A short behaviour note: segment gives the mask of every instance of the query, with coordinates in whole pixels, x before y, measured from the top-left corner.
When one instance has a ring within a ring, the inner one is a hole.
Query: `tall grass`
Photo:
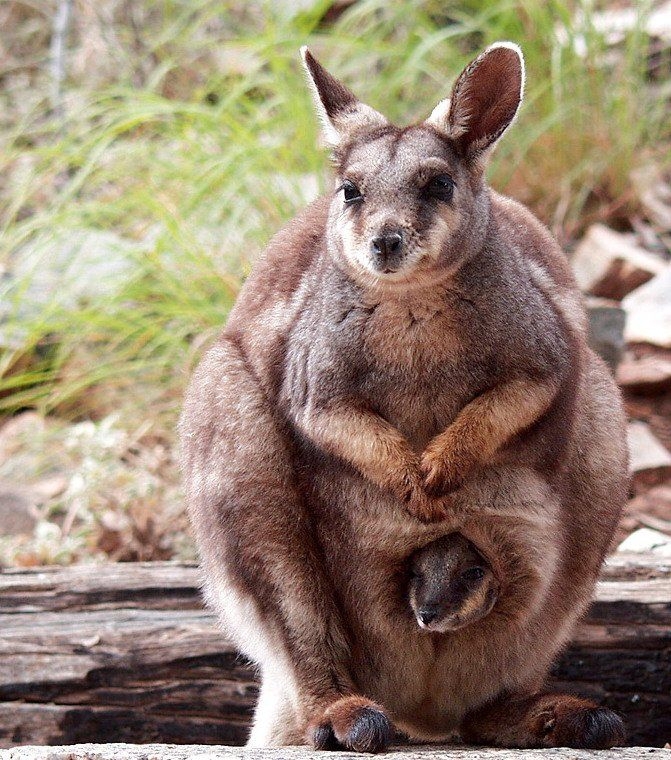
[[[70,38],[67,79],[60,113],[51,107],[44,55],[48,45],[49,13],[27,5],[3,31],[17,53],[0,99],[3,129],[0,148],[0,261],[11,275],[18,259],[32,259],[32,273],[0,282],[5,315],[0,331],[6,345],[0,359],[0,410],[34,407],[76,416],[99,415],[118,407],[173,419],[188,371],[201,347],[222,325],[254,256],[273,233],[328,182],[328,159],[318,145],[317,125],[299,64],[297,49],[307,41],[325,64],[371,104],[399,123],[423,118],[448,91],[454,76],[476,51],[496,39],[515,39],[524,49],[528,71],[527,102],[513,131],[503,140],[490,171],[491,184],[529,204],[566,241],[594,218],[624,218],[635,201],[628,192],[630,169],[669,148],[668,106],[648,68],[648,40],[642,28],[649,6],[639,2],[640,24],[626,36],[615,55],[593,23],[592,3],[567,0],[425,1],[359,0],[342,11],[325,0],[295,12],[291,2],[246,3],[206,0],[109,0],[96,4],[98,17],[79,18]],[[71,297],[58,285],[44,299],[35,293],[34,278],[47,269],[54,243],[92,231],[108,231],[129,245],[127,276],[92,296],[79,292]]]

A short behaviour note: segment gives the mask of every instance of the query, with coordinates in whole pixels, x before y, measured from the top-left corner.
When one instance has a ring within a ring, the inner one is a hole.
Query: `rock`
[[[648,343],[666,348],[671,348],[671,265],[666,265],[663,271],[648,282],[632,292],[623,299],[622,305],[627,315],[624,333],[625,340],[630,343]]]
[[[671,388],[671,359],[662,356],[648,355],[637,359],[628,357],[619,364],[616,374],[617,383],[624,389],[631,392],[645,395],[661,393]]]
[[[588,334],[590,347],[606,361],[610,368],[614,372],[620,360],[624,347],[624,339],[623,335],[626,316],[625,312],[615,302],[589,296],[587,300],[588,326]]]
[[[666,265],[660,257],[641,248],[628,236],[610,229],[599,223],[591,226],[576,248],[571,261],[578,284],[585,293],[615,300],[619,300],[663,271]]]
[[[42,437],[47,429],[45,418],[36,412],[29,411],[8,418],[0,428],[0,466],[10,457],[17,453],[22,447],[25,439],[33,439]]]
[[[578,10],[573,19],[571,35],[564,24],[558,24],[555,29],[557,39],[562,46],[572,46],[576,54],[586,58],[590,47],[587,39],[588,34],[593,37],[595,32],[603,37],[606,47],[621,45],[625,42],[627,35],[634,33],[645,33],[652,40],[658,40],[664,45],[671,41],[671,2],[668,0],[659,4],[648,12],[642,13],[635,3],[629,4],[633,7],[616,7],[587,13]]]
[[[667,482],[641,493],[628,501],[623,515],[620,521],[614,543],[614,548],[618,546],[626,537],[640,527],[646,527],[655,529],[671,535],[671,482]]]
[[[0,535],[4,536],[31,535],[38,519],[34,502],[30,497],[30,493],[20,487],[0,482]]]
[[[646,552],[652,552],[659,555],[671,557],[671,536],[661,532],[647,528],[642,528],[629,535],[619,546],[617,551],[624,551],[641,553]]]
[[[653,488],[646,492],[630,500],[627,505],[627,511],[633,515],[646,515],[671,524],[671,482],[669,482]]]
[[[656,164],[650,164],[638,168],[631,173],[631,180],[637,197],[645,215],[659,232],[671,232],[671,178],[664,175],[662,167]]]
[[[125,239],[111,232],[91,229],[63,229],[37,237],[15,251],[10,259],[0,307],[0,346],[19,348],[25,336],[25,329],[21,325],[21,321],[30,321],[43,311],[46,306],[74,310],[85,304],[103,299],[116,293],[127,283],[137,270],[137,260],[150,244],[149,240],[138,242]]]
[[[627,433],[630,458],[630,467],[634,480],[634,486],[645,485],[649,486],[658,485],[667,477],[671,475],[671,454],[653,434],[646,423],[639,421],[629,422]]]

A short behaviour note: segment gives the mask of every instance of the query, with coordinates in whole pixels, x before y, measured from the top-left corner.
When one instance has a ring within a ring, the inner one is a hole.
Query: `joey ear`
[[[466,67],[455,82],[450,99],[444,100],[437,105],[427,122],[444,133],[454,141],[466,158],[475,158],[494,145],[514,119],[522,100],[525,75],[523,55],[519,47],[512,42],[498,42],[490,46]]]
[[[328,143],[334,147],[346,141],[354,132],[387,125],[388,122],[384,116],[369,106],[363,103],[344,85],[327,71],[312,55],[305,45],[300,50],[317,110],[322,122],[324,134]]]

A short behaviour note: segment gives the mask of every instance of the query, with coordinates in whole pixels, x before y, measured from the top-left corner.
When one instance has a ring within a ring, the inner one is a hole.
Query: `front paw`
[[[445,503],[431,497],[425,492],[422,481],[422,476],[418,468],[406,470],[395,492],[405,506],[407,512],[422,522],[429,523],[444,520],[447,516],[447,509]]]
[[[308,739],[315,749],[325,749],[334,750],[344,748],[359,752],[373,753],[385,750],[394,735],[393,727],[382,707],[364,697],[356,696],[349,696],[338,699],[312,721],[308,729]]]
[[[412,516],[425,523],[429,523],[438,522],[446,519],[449,513],[448,506],[444,500],[437,499],[429,495],[422,489],[417,489],[406,502],[406,509]]]
[[[448,458],[428,449],[423,454],[420,465],[420,470],[423,477],[423,487],[426,493],[431,496],[436,497],[456,491],[463,485],[474,464],[464,457],[456,458]]]

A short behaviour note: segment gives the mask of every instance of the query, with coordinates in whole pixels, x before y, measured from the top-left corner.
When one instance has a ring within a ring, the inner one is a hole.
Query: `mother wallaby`
[[[424,123],[400,129],[358,99],[304,50],[304,60],[336,166],[335,191],[313,203],[273,239],[242,290],[223,334],[199,364],[188,392],[181,422],[183,466],[189,508],[201,551],[207,597],[240,649],[260,666],[262,684],[250,744],[279,745],[307,740],[320,747],[375,751],[385,747],[396,725],[412,737],[438,739],[459,731],[467,741],[515,747],[563,745],[604,748],[623,741],[622,721],[612,712],[581,699],[539,692],[549,667],[588,602],[626,495],[626,460],[621,402],[608,370],[586,345],[584,310],[568,264],[547,230],[524,207],[489,190],[483,174],[489,152],[516,115],[524,87],[523,59],[516,45],[499,42],[486,50],[459,75],[449,100],[441,101]],[[407,605],[407,557],[420,547],[456,530],[475,543],[503,584],[493,612],[467,628],[444,634],[419,629]]]

